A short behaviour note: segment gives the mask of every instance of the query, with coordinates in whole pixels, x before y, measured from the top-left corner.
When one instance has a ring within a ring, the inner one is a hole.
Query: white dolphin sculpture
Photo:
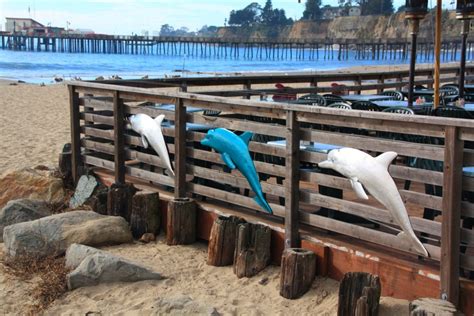
[[[332,169],[340,173],[350,179],[351,184],[358,197],[362,199],[369,199],[363,188],[363,185],[373,197],[386,207],[391,214],[396,223],[401,227],[402,231],[398,235],[399,238],[403,238],[409,242],[415,251],[427,257],[430,255],[415,234],[413,230],[404,204],[394,181],[388,172],[388,168],[393,159],[397,156],[397,152],[386,152],[380,155],[375,158],[365,152],[351,148],[341,148],[330,151],[326,160],[318,164],[319,167]]]
[[[159,115],[154,119],[149,116],[145,114],[139,114],[129,116],[129,120],[130,124],[127,127],[132,129],[141,135],[141,138],[144,148],[148,148],[148,144],[152,147],[164,163],[173,176],[175,175],[169,158],[169,154],[167,148],[162,132],[161,128],[161,124],[165,116],[164,114]]]

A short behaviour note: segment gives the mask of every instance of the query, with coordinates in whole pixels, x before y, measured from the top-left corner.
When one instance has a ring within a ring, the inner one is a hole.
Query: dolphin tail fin
[[[162,122],[165,117],[165,115],[163,114],[161,114],[157,116],[154,120],[159,127],[161,127]]]
[[[381,164],[388,169],[388,168],[392,161],[396,158],[398,154],[396,152],[390,151],[381,154],[374,159]]]
[[[273,214],[273,212],[267,201],[264,198],[257,195],[257,196],[254,197],[254,199],[259,206],[266,211],[271,214]]]
[[[411,236],[403,231],[397,235],[397,237],[405,240],[413,246],[415,251],[416,251],[420,254],[424,255],[426,257],[430,257],[429,254],[426,249],[420,241],[416,236]]]

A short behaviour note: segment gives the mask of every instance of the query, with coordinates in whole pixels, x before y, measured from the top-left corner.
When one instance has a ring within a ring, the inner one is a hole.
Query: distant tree
[[[170,36],[174,34],[174,28],[168,24],[165,24],[161,26],[160,32],[160,36]]]
[[[396,12],[399,13],[405,12],[406,7],[407,6],[403,5],[399,7]]]
[[[262,9],[258,3],[255,2],[250,4],[242,10],[233,10],[230,12],[230,16],[228,21],[229,25],[251,26],[260,22],[261,13]]]
[[[322,16],[321,3],[322,5],[321,0],[307,0],[305,6],[305,10],[304,10],[302,19],[307,20],[316,20],[321,18]]]
[[[274,22],[275,16],[275,12],[273,9],[272,2],[271,0],[267,0],[264,7],[263,8],[261,14],[261,19],[262,23],[266,25],[270,25]]]
[[[214,26],[209,26],[205,25],[201,27],[201,29],[196,33],[200,36],[215,36],[217,35],[218,27]]]
[[[393,0],[357,0],[357,3],[360,5],[361,9],[361,14],[364,15],[373,15],[386,14],[390,14],[394,13]]]

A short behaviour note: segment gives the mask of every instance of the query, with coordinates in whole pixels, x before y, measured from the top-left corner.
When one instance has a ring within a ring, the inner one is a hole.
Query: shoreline
[[[357,66],[337,67],[339,68],[321,70],[313,69],[294,70],[282,71],[265,70],[257,71],[207,71],[175,70],[165,74],[156,76],[149,76],[149,79],[164,79],[168,77],[205,77],[209,76],[214,77],[241,76],[259,76],[266,75],[270,76],[279,75],[294,75],[321,74],[336,74],[356,72],[362,73],[371,72],[380,72],[389,71],[408,70],[409,64],[402,64],[363,65]],[[22,76],[14,77],[0,76],[0,85],[4,85],[12,83],[40,85],[40,84],[49,85],[54,85],[62,82],[53,82],[55,77],[34,77],[39,79],[27,80]],[[417,69],[431,69],[434,67],[432,63],[418,63],[416,66]],[[116,74],[125,80],[138,80],[143,78],[140,75],[132,76],[123,75]],[[95,76],[87,76],[79,81],[92,81],[101,76],[99,73]],[[74,81],[78,76],[68,75],[70,76],[58,77],[63,79],[63,82],[68,81]],[[458,62],[451,62],[447,63],[443,63],[442,67],[449,67],[458,66]],[[107,80],[112,79],[111,76],[102,76]],[[474,63],[467,61],[468,65]]]

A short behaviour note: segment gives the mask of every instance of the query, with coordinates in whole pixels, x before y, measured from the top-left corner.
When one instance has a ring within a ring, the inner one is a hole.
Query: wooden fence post
[[[244,85],[243,88],[246,90],[251,90],[251,81],[247,81]],[[246,94],[244,97],[244,99],[249,99],[251,98],[251,94]]]
[[[285,197],[285,248],[295,248],[299,247],[299,228],[298,221],[299,199],[299,163],[300,135],[299,124],[297,120],[295,111],[287,111],[286,128],[287,126],[286,147],[286,174]]]
[[[175,110],[175,178],[175,199],[186,197],[186,130],[186,108],[183,103],[183,99],[177,99]]]
[[[81,157],[80,132],[80,126],[79,103],[79,94],[75,91],[75,87],[71,85],[68,86],[69,91],[70,111],[71,138],[71,149],[72,153],[71,157],[72,169],[72,173],[73,183],[76,184],[79,179],[80,175]]]
[[[123,103],[119,96],[119,91],[114,91],[113,101],[114,115],[114,147],[115,179],[115,183],[119,185],[125,184],[125,166],[124,131],[124,114]]]
[[[459,298],[459,270],[460,248],[460,218],[462,183],[462,175],[463,153],[464,142],[459,139],[459,129],[454,126],[447,126],[445,132],[445,148],[443,178],[443,198],[442,202],[443,208],[443,217],[441,231],[441,260],[440,258],[441,273],[441,298],[448,300],[457,306]]]

